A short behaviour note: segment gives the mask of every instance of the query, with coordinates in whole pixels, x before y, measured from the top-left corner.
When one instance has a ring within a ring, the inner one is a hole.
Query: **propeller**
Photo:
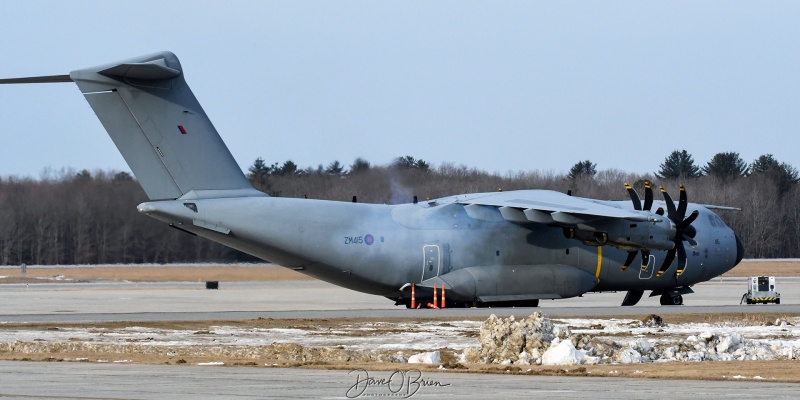
[[[686,250],[683,244],[684,240],[693,248],[697,247],[697,243],[694,239],[696,231],[691,225],[700,213],[696,210],[684,219],[688,204],[686,191],[683,185],[680,185],[680,194],[677,209],[673,200],[663,187],[660,188],[666,204],[668,218],[673,222],[676,228],[675,239],[674,237],[675,247],[673,250],[668,250],[666,257],[656,276],[661,276],[672,264],[677,253],[678,265],[675,275],[677,277],[683,273],[687,265],[687,261]]]
[[[653,204],[653,192],[649,181],[644,181],[645,193],[645,199],[643,205],[638,194],[632,186],[625,182],[625,187],[632,201],[635,210],[639,210],[650,211]],[[629,251],[626,260],[621,269],[623,271],[627,269],[633,262],[636,256],[639,251]],[[648,265],[650,253],[648,249],[641,249],[642,266],[642,270],[646,269],[647,265]]]

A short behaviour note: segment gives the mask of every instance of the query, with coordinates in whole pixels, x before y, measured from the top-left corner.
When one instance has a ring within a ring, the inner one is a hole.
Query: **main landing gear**
[[[682,294],[690,294],[695,292],[689,286],[684,286],[668,289],[663,289],[653,290],[649,297],[660,296],[660,304],[665,306],[684,305]]]
[[[674,295],[673,295],[669,293],[665,293],[661,295],[660,300],[660,304],[663,305],[683,305],[683,299],[681,295],[680,294]]]

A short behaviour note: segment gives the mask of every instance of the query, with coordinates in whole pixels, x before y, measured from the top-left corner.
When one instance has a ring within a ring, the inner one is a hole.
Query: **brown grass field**
[[[107,266],[47,267],[28,267],[25,280],[21,276],[20,267],[8,268],[0,268],[0,276],[7,276],[0,279],[0,283],[23,283],[42,282],[42,279],[50,279],[60,276],[74,280],[113,280],[137,282],[170,282],[179,281],[183,282],[226,281],[230,282],[241,281],[268,281],[311,280],[315,279],[295,271],[278,266],[266,264],[244,265],[230,264],[232,265],[205,265],[155,266],[111,265]]]
[[[760,261],[753,261],[745,260],[736,267],[722,276],[724,277],[738,277],[761,276],[770,276],[791,277],[800,276],[800,260],[796,261],[774,261],[770,260]]]
[[[315,279],[295,271],[270,264],[252,264],[246,265],[233,264],[229,265],[212,265],[146,266],[124,265],[80,266],[60,267],[56,266],[28,267],[26,278],[21,278],[20,267],[6,267],[0,268],[0,283],[22,283],[42,282],[42,279],[52,279],[59,276],[74,280],[120,280],[136,282],[161,282],[180,281],[184,282],[199,281],[226,281],[230,282],[243,281],[266,281],[311,280]],[[724,277],[775,276],[787,277],[800,275],[800,260],[796,261],[744,261],[737,267],[722,276]]]

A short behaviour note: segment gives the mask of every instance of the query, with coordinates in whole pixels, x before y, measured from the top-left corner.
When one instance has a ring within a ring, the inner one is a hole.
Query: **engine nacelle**
[[[597,221],[587,224],[578,224],[575,233],[575,238],[585,242],[595,242],[599,245],[611,245],[626,250],[642,249],[661,250],[670,250],[674,248],[674,240],[677,230],[674,224],[667,218],[660,218],[645,222],[635,222],[617,219],[609,219]]]

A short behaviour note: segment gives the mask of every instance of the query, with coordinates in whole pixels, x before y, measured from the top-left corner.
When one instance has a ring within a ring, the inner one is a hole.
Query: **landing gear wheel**
[[[660,304],[663,305],[683,305],[683,299],[681,295],[674,296],[674,297],[668,294],[663,294],[660,299]]]

